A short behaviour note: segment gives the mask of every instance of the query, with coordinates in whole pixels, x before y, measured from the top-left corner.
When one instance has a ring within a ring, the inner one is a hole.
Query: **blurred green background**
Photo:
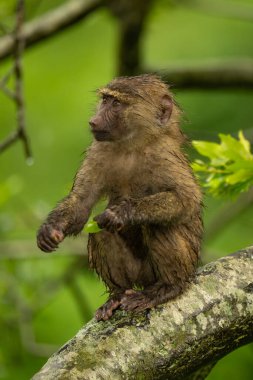
[[[26,164],[21,143],[17,142],[0,156],[0,308],[1,345],[0,350],[0,380],[28,379],[44,364],[48,356],[76,333],[81,326],[91,318],[95,310],[106,298],[103,285],[87,267],[85,234],[75,239],[67,239],[56,253],[46,255],[37,249],[35,240],[36,230],[51,208],[69,191],[75,173],[91,140],[87,121],[93,112],[96,100],[95,89],[109,81],[116,74],[116,67],[118,27],[115,20],[107,10],[98,10],[83,21],[52,38],[28,49],[24,56],[24,78],[27,126],[35,162],[30,166]],[[148,18],[142,49],[144,66],[165,69],[170,64],[185,64],[199,62],[211,62],[222,59],[245,57],[253,58],[253,22],[206,13],[199,10],[177,6],[178,2],[163,1],[158,1]],[[217,140],[217,132],[236,134],[241,128],[249,140],[253,142],[253,91],[234,90],[190,91],[179,91],[175,88],[176,98],[183,108],[187,119],[183,126],[184,131],[193,139]],[[203,262],[207,262],[252,244],[252,206],[243,209],[236,216],[230,215],[238,203],[213,200],[206,196],[204,215],[207,236],[203,245]],[[253,345],[248,345],[232,353],[218,363],[207,379],[217,380],[226,378],[248,380],[253,378]],[[16,128],[16,118],[14,104],[0,91],[0,141]],[[27,17],[32,18],[63,2],[54,0],[34,1],[27,2]],[[11,24],[15,1],[0,0],[0,9],[4,22]],[[11,62],[6,60],[0,64],[0,78],[6,73]],[[253,0],[237,1],[238,5],[244,3],[253,4]],[[214,230],[217,220],[221,223],[218,231]],[[221,220],[223,216],[227,219],[223,224]]]

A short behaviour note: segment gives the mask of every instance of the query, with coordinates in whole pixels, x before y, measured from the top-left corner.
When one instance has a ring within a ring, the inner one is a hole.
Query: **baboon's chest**
[[[144,155],[137,156],[123,156],[119,159],[114,162],[110,172],[108,170],[107,179],[107,187],[106,191],[110,198],[130,198],[128,197],[138,198],[155,193],[157,190],[158,186],[157,174],[155,170],[147,164]]]

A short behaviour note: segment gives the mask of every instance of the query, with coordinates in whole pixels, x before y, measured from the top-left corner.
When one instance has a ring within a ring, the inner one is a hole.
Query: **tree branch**
[[[132,0],[106,0],[105,2],[113,14],[117,18],[119,25],[118,60],[117,75],[134,75],[139,71],[141,63],[141,40],[144,32],[146,19],[152,7],[153,0],[140,0],[136,1]]]
[[[95,379],[135,379],[139,378],[152,379],[185,379],[200,368],[206,370],[211,368],[212,364],[236,348],[253,340],[253,246],[200,268],[196,280],[182,296],[149,312],[133,315],[118,311],[111,320],[97,323],[93,320],[80,330],[79,333],[50,358],[43,368],[34,376],[33,380]]]
[[[118,2],[114,0],[71,0],[66,4],[60,6],[56,9],[45,14],[39,18],[25,24],[22,35],[27,47],[52,36],[64,29],[76,23],[100,7],[107,5],[117,17],[122,19],[121,24],[119,62],[118,72],[121,74],[135,74],[138,72],[159,72],[170,83],[181,89],[227,89],[253,89],[253,63],[251,59],[244,59],[219,62],[208,65],[204,65],[180,67],[172,67],[167,70],[151,70],[146,68],[140,69],[139,45],[143,30],[143,23],[151,5],[152,1],[129,2],[125,0]],[[0,38],[0,59],[8,57],[14,51],[15,40],[14,36],[10,34]],[[134,16],[132,21],[130,15]]]
[[[18,138],[20,138],[23,143],[25,155],[28,160],[32,160],[32,156],[31,149],[28,137],[26,130],[25,119],[25,109],[23,87],[23,79],[22,56],[25,45],[24,39],[22,35],[24,19],[25,9],[25,0],[18,0],[17,7],[17,19],[16,26],[14,34],[14,73],[16,82],[15,85],[15,97],[17,112],[17,120],[18,128],[17,130]]]
[[[237,2],[228,0],[222,1],[224,0],[209,0],[205,1],[201,0],[181,0],[176,2],[178,6],[182,6],[185,7],[206,13],[209,13],[219,17],[231,18],[235,20],[239,20],[252,22],[253,18],[253,8],[251,4],[243,3],[244,4]]]
[[[24,29],[22,33],[22,39],[24,40],[27,47],[40,41],[50,37],[62,30],[81,20],[102,5],[103,5],[103,0],[71,0],[55,9],[32,21],[28,22],[24,25]],[[10,56],[14,50],[15,42],[15,38],[12,34],[8,34],[0,39],[0,59]]]
[[[8,96],[11,100],[16,101],[16,96],[14,92],[7,87],[7,85],[9,81],[12,76],[14,71],[14,67],[11,67],[11,68],[6,74],[0,81],[0,89],[4,92],[6,96]]]
[[[0,142],[0,153],[2,153],[4,151],[15,142],[18,141],[19,137],[19,133],[17,129],[16,131],[13,131],[5,140]]]
[[[17,3],[16,19],[16,23],[15,28],[13,33],[14,43],[14,63],[11,69],[0,82],[0,87],[4,92],[8,96],[15,102],[17,111],[17,130],[13,132],[4,140],[0,142],[0,154],[4,151],[11,145],[20,139],[23,144],[25,153],[28,163],[32,163],[32,157],[30,145],[28,137],[26,130],[25,119],[25,109],[23,89],[23,79],[22,58],[25,42],[22,36],[25,10],[25,0],[18,0]],[[15,78],[15,91],[10,90],[7,86],[7,84],[12,74]]]
[[[237,60],[221,61],[215,62],[208,64],[203,64],[179,66],[172,66],[165,70],[152,70],[145,68],[140,71],[145,72],[156,72],[162,76],[167,82],[180,89],[204,89],[208,90],[213,89],[248,89],[253,90],[253,59],[235,59]]]

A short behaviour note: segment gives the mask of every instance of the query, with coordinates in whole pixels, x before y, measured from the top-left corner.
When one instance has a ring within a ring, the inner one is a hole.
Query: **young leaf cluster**
[[[220,134],[219,133],[220,143],[209,142],[205,141],[193,141],[193,145],[195,148],[202,156],[207,157],[206,161],[198,159],[193,162],[192,167],[195,172],[198,176],[203,185],[207,189],[209,193],[216,197],[227,197],[234,198],[242,192],[247,191],[253,184],[253,156],[250,150],[250,144],[241,131],[240,131],[237,139],[230,135]]]

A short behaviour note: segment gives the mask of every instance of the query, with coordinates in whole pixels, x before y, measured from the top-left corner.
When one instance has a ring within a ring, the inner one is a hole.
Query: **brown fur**
[[[185,288],[194,274],[200,253],[200,246],[202,234],[201,205],[201,192],[181,147],[185,139],[179,128],[180,112],[167,85],[155,76],[143,75],[135,77],[117,78],[99,92],[103,99],[94,118],[90,122],[93,133],[97,140],[92,143],[85,160],[76,176],[72,191],[50,214],[38,232],[38,246],[45,251],[54,250],[66,235],[76,235],[81,231],[95,203],[105,194],[108,198],[108,205],[105,211],[96,217],[98,224],[104,228],[101,232],[89,235],[88,249],[90,265],[95,269],[110,290],[109,301],[97,311],[96,319],[108,319],[116,308],[120,307],[126,310],[138,311],[155,306],[179,295]]]

